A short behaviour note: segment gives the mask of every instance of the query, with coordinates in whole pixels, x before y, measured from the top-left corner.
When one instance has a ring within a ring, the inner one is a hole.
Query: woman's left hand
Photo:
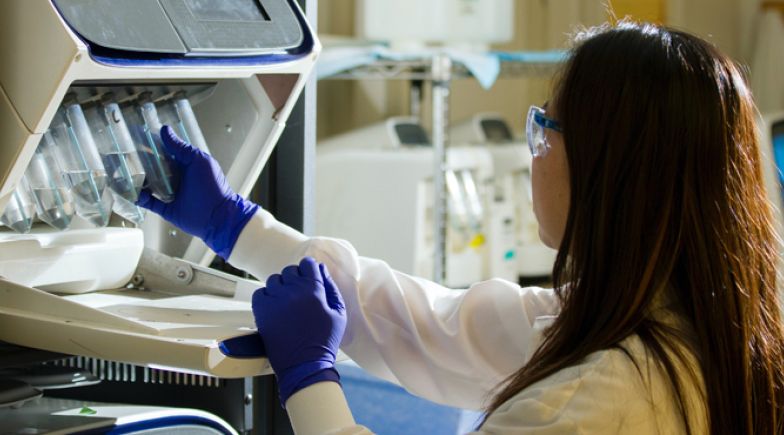
[[[257,328],[264,342],[270,363],[278,379],[281,400],[284,404],[292,394],[309,385],[324,381],[339,382],[339,376],[334,367],[336,357],[346,326],[346,312],[342,297],[324,265],[316,262],[313,258],[305,257],[299,264],[286,267],[281,273],[269,277],[265,287],[255,291],[252,300],[253,312]]]

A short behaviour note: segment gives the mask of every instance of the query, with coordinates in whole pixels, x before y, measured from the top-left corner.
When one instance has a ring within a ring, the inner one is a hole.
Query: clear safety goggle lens
[[[532,105],[529,110],[526,122],[526,132],[528,145],[533,157],[540,157],[545,155],[548,151],[550,147],[545,136],[545,129],[537,119],[537,117],[545,117],[545,112],[540,108]]]

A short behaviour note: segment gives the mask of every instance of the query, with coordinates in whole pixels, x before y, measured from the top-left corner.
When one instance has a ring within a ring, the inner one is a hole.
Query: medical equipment
[[[491,200],[487,206],[491,211],[487,216],[492,219],[488,226],[490,230],[489,245],[491,273],[497,276],[508,277],[512,268],[511,275],[522,280],[543,278],[550,275],[555,257],[556,251],[543,245],[538,236],[538,226],[533,210],[531,179],[531,155],[525,143],[515,139],[509,126],[499,114],[483,113],[453,127],[449,133],[453,144],[471,145],[486,150],[492,156],[494,172],[493,194],[486,197]],[[514,255],[509,255],[510,240],[514,250]],[[510,263],[510,258],[514,259],[514,265]]]
[[[116,102],[112,93],[108,93],[103,96],[100,102],[91,106],[86,113],[97,146],[108,177],[108,184],[114,199],[114,211],[121,216],[137,224],[143,221],[143,213],[135,204],[147,173],[143,167],[141,158],[132,139],[131,134],[119,106]]]
[[[176,193],[176,182],[160,148],[160,124],[167,121],[205,151],[207,142],[235,191],[246,196],[255,183],[276,142],[321,48],[296,3],[288,0],[233,0],[217,3],[192,0],[129,2],[122,0],[56,0],[44,1],[10,0],[0,4],[0,139],[0,210],[15,207],[33,215],[23,198],[25,178],[43,158],[53,191],[37,195],[43,221],[67,231],[57,231],[45,225],[34,225],[29,234],[0,233],[0,340],[24,346],[112,361],[227,378],[240,378],[269,372],[256,334],[248,300],[259,283],[208,269],[213,256],[207,247],[149,213],[139,228],[140,214],[133,204],[142,182],[164,201]],[[56,164],[47,159],[55,141]]]
[[[435,247],[433,232],[433,151],[427,134],[416,118],[398,117],[323,141],[317,146],[316,195],[316,232],[322,235],[343,238],[351,242],[361,254],[385,260],[394,268],[406,273],[432,278]],[[452,287],[467,286],[486,277],[483,273],[483,257],[486,246],[484,195],[492,173],[492,161],[487,151],[478,148],[452,147],[447,150],[446,182],[449,208],[447,229],[446,274],[445,284]]]
[[[108,187],[108,177],[92,133],[83,111],[74,94],[69,94],[64,104],[57,112],[50,128],[52,136],[57,144],[56,149],[66,182],[71,186],[71,191],[75,201],[77,215],[98,227],[107,226],[113,204],[113,196]]]
[[[508,42],[513,38],[515,2],[511,0],[438,0],[425,2],[414,0],[401,0],[393,2],[381,0],[361,0],[357,2],[356,25],[358,35],[368,40],[381,40],[390,42],[395,46],[419,46],[429,43],[476,46],[487,48],[488,44]],[[405,27],[399,24],[406,23]]]
[[[27,179],[23,176],[19,181],[18,185],[12,194],[9,202],[0,218],[0,223],[20,233],[28,233],[32,227],[33,220],[35,217],[35,206]]]
[[[17,409],[0,409],[0,431],[5,434],[27,434],[36,433],[59,434],[82,434],[86,435],[130,433],[141,435],[145,434],[178,433],[197,435],[237,435],[236,431],[223,420],[209,413],[192,409],[124,405],[49,398],[42,398],[24,405]]]
[[[71,189],[66,179],[60,175],[64,173],[56,155],[55,145],[50,132],[48,130],[43,136],[26,171],[26,178],[30,185],[36,205],[37,214],[40,219],[56,229],[63,230],[67,229],[70,225],[75,213],[75,207]]]

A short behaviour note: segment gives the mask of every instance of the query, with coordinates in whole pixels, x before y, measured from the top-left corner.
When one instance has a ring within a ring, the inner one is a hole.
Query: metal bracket
[[[226,297],[234,297],[239,282],[245,280],[235,276],[209,268],[196,265],[185,260],[170,257],[145,247],[136,270],[129,285],[133,287],[152,289],[157,292],[175,294],[208,294]]]

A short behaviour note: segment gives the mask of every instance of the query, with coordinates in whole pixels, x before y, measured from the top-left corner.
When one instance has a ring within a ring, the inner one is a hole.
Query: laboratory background
[[[169,0],[134,2],[123,0],[0,0],[0,344],[0,433],[159,433],[180,429],[199,434],[292,434],[251,313],[250,296],[262,283],[230,265],[200,241],[136,205],[142,188],[164,203],[172,200],[179,189],[175,165],[166,157],[159,130],[170,124],[178,135],[216,159],[234,191],[257,202],[283,222],[305,233],[349,240],[361,255],[382,259],[398,270],[458,289],[495,277],[526,285],[547,286],[556,252],[541,243],[531,201],[530,153],[524,137],[528,107],[545,103],[571,37],[579,28],[627,18],[679,27],[705,38],[746,66],[760,115],[758,125],[765,158],[770,201],[782,207],[784,151],[784,0],[251,0]],[[475,428],[481,413],[431,403],[370,375],[342,354],[338,366],[346,396],[356,421],[382,434],[460,434]]]

